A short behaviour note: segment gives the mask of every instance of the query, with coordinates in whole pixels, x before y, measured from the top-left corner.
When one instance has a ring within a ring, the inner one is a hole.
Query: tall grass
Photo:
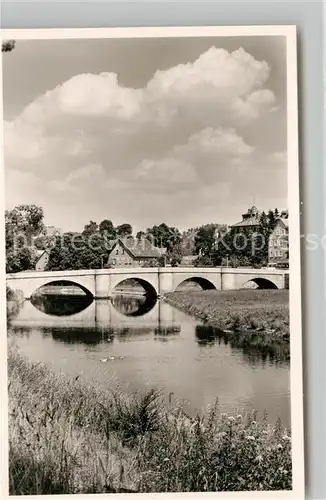
[[[136,492],[158,492],[263,490],[290,489],[292,484],[291,461],[291,438],[279,422],[274,426],[268,424],[266,417],[258,422],[255,415],[221,415],[216,404],[202,416],[190,418],[177,407],[167,410],[163,403],[164,397],[153,389],[130,396],[86,385],[77,378],[73,379],[54,373],[46,366],[28,361],[17,353],[13,348],[9,348],[8,370],[9,374],[9,448],[10,494],[94,493],[131,491]]]

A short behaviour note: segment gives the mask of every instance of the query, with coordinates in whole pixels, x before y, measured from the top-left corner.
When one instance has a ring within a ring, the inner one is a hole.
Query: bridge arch
[[[241,287],[242,289],[247,287],[248,284],[253,283],[258,286],[255,288],[264,289],[277,289],[279,288],[275,282],[269,278],[255,277],[245,281]]]
[[[216,289],[216,287],[208,278],[204,278],[199,276],[194,276],[182,280],[175,288],[174,291],[178,291],[179,288],[189,283],[189,284],[193,283],[199,285],[199,287],[203,290],[211,290]]]
[[[127,277],[122,279],[114,285],[113,289],[112,290],[113,293],[118,291],[119,287],[125,283],[131,280],[135,282],[140,285],[143,289],[145,294],[146,295],[154,297],[157,297],[158,293],[154,286],[148,281],[142,278],[131,276],[133,277]]]
[[[93,295],[90,290],[83,285],[77,281],[69,280],[56,279],[52,279],[40,285],[32,292],[31,297],[32,298],[39,294],[39,292],[46,288],[51,286],[66,287],[73,286],[78,288],[83,291],[86,296],[86,297],[94,299]]]

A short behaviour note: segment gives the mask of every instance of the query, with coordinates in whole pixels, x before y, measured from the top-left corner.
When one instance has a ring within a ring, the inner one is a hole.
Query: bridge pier
[[[158,295],[161,296],[172,291],[173,291],[174,287],[173,278],[173,274],[170,272],[165,272],[163,273],[159,273],[158,276]]]
[[[224,272],[221,271],[221,290],[233,290],[237,288],[236,281],[237,275],[233,274],[227,272],[227,270],[223,270]]]
[[[94,298],[97,299],[105,299],[110,297],[110,293],[111,289],[110,284],[110,275],[103,274],[99,274],[95,273],[94,277],[95,281],[95,294]]]

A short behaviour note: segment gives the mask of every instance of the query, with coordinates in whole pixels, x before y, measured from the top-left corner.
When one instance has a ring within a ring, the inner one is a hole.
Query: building
[[[151,266],[160,264],[160,258],[165,254],[166,250],[162,248],[155,247],[148,239],[136,239],[132,237],[127,238],[119,238],[111,242],[109,257],[106,266],[109,267],[145,267],[146,265]]]
[[[237,232],[242,233],[246,232],[247,233],[256,231],[258,227],[260,222],[260,218],[261,214],[255,206],[249,208],[246,213],[242,214],[242,220],[239,222],[230,226],[231,228]]]
[[[281,265],[288,268],[289,262],[289,246],[288,235],[289,231],[287,214],[285,211],[281,213],[281,217],[277,219],[275,227],[270,235],[269,240],[268,259],[269,265]]]
[[[36,250],[36,255],[35,270],[38,271],[45,271],[49,261],[50,250],[46,249],[44,250]]]

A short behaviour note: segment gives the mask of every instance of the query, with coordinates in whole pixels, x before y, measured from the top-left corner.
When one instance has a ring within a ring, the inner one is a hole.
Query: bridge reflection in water
[[[36,329],[60,342],[71,343],[84,343],[90,345],[95,345],[102,342],[113,342],[114,338],[124,341],[131,337],[147,335],[151,333],[159,340],[165,341],[169,338],[179,334],[181,330],[181,324],[176,317],[180,314],[165,302],[149,296],[116,295],[109,300],[93,300],[85,295],[76,296],[44,295],[34,296],[30,301],[25,301],[18,315],[10,320],[11,330],[16,333]]]
[[[194,414],[213,402],[218,395],[220,411],[233,411],[236,407],[251,411],[254,407],[262,413],[266,408],[271,422],[275,423],[278,415],[287,426],[290,414],[289,405],[289,366],[281,353],[272,353],[267,350],[249,349],[241,341],[240,331],[235,342],[217,329],[203,324],[177,310],[162,300],[147,303],[145,297],[133,297],[129,296],[116,296],[111,300],[94,300],[90,304],[82,297],[45,297],[23,303],[21,309],[9,317],[8,336],[13,335],[20,351],[32,361],[46,363],[54,369],[74,377],[80,376],[84,380],[105,387],[111,384],[128,393],[153,387],[162,390],[165,396],[172,392],[186,411],[190,414]]]

